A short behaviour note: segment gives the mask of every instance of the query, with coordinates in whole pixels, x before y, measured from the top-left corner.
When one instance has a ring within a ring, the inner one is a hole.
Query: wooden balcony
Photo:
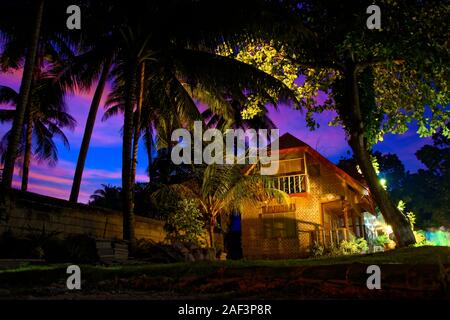
[[[305,174],[295,174],[293,175],[287,175],[279,176],[275,177],[269,181],[268,186],[269,188],[273,188],[281,190],[289,194],[301,193],[307,191],[306,181],[308,176]]]

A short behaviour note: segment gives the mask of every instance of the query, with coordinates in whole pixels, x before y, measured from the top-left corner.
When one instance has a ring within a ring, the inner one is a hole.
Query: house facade
[[[288,133],[279,138],[279,166],[277,175],[270,178],[269,186],[282,190],[289,195],[288,199],[282,202],[275,200],[264,203],[246,205],[241,212],[241,236],[243,256],[250,259],[302,258],[308,255],[310,248],[316,241],[325,247],[338,244],[343,240],[348,239],[352,236],[368,238],[367,230],[364,224],[364,217],[374,212],[373,204],[367,187],[346,173],[309,146]]]

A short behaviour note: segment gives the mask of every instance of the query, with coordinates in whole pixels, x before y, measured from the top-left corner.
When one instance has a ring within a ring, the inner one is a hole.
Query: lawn
[[[9,298],[13,297],[66,299],[91,298],[146,298],[150,299],[171,298],[222,298],[231,297],[240,299],[253,298],[345,298],[357,296],[364,298],[410,297],[425,298],[448,297],[448,287],[450,276],[450,247],[422,247],[399,249],[389,252],[355,256],[346,256],[330,258],[288,260],[228,261],[163,264],[145,264],[134,262],[126,264],[105,266],[101,265],[81,265],[82,279],[82,291],[68,291],[65,284],[68,276],[66,272],[67,264],[28,266],[0,271],[0,298]],[[366,286],[367,266],[373,264],[379,265],[382,272],[382,290],[369,291]]]

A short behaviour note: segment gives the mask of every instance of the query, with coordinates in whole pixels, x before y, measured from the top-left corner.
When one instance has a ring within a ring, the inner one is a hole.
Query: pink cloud
[[[29,178],[29,191],[38,193],[67,200],[69,198],[75,166],[75,163],[65,160],[61,160],[56,167],[48,167],[34,163],[31,164]],[[93,168],[85,168],[80,193],[79,202],[87,203],[91,194],[97,189],[101,188],[101,184],[111,184],[121,186],[121,168],[111,171]],[[21,172],[20,168],[16,168],[14,178],[13,186],[19,189],[21,184]],[[136,181],[141,182],[148,182],[148,176],[143,172],[138,172],[136,176]]]

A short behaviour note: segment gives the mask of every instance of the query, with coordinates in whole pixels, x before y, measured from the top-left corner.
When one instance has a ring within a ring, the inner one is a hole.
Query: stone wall
[[[88,234],[100,239],[122,239],[122,216],[120,212],[90,206],[83,204],[73,204],[67,201],[31,193],[22,192],[15,190],[5,191],[0,188],[0,203],[0,233],[10,229],[15,235],[23,236],[33,233],[51,233],[58,237],[63,237],[73,234]],[[158,242],[164,241],[166,235],[163,228],[164,222],[158,220],[136,216],[136,221],[135,230],[137,239],[146,239]]]

